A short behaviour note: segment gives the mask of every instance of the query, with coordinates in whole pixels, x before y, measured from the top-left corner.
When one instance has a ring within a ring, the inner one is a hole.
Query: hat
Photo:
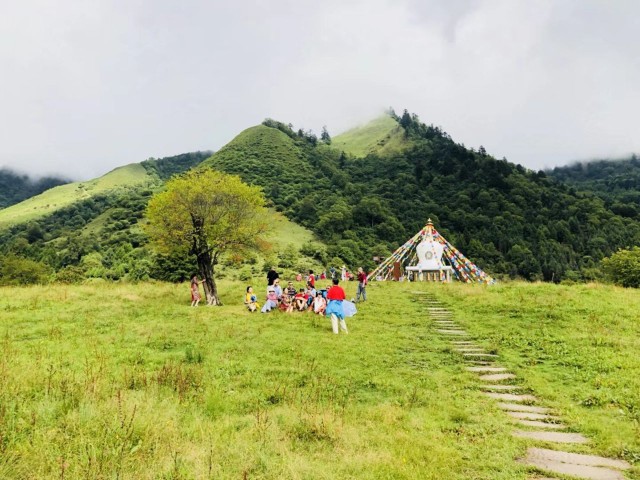
[[[266,290],[269,292],[275,292],[275,288],[271,287],[270,287]]]

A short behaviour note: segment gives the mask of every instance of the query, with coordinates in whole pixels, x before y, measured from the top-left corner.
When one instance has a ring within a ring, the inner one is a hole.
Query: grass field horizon
[[[465,370],[461,358],[435,330],[418,291],[433,293],[478,342],[500,355],[500,362],[518,374],[525,386],[562,415],[571,429],[588,435],[592,443],[573,450],[627,459],[635,466],[626,476],[640,479],[640,461],[638,380],[640,376],[638,308],[640,302],[636,291],[601,285],[564,286],[517,283],[488,286],[373,283],[368,287],[369,300],[349,322],[350,334],[334,336],[326,319],[308,314],[251,314],[241,305],[245,283],[222,280],[219,287],[224,306],[189,308],[188,286],[158,283],[124,284],[93,282],[78,286],[0,288],[0,478],[155,478],[178,479],[223,478],[338,478],[526,479],[532,472],[515,461],[531,443],[511,437],[509,420],[481,392],[476,377]],[[252,279],[257,292],[263,292],[264,278]],[[347,296],[355,296],[355,283],[346,284]]]

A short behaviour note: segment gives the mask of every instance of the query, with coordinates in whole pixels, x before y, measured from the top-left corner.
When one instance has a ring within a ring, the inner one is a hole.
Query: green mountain
[[[438,229],[466,255],[492,274],[547,280],[591,278],[598,275],[598,261],[619,249],[640,243],[640,223],[610,210],[603,200],[591,194],[581,193],[538,172],[490,156],[483,150],[476,152],[454,142],[446,132],[423,123],[405,110],[401,117],[392,113],[369,124],[335,137],[331,143],[321,142],[313,135],[273,120],[246,130],[201,165],[240,175],[247,182],[261,186],[275,207],[293,220],[311,229],[326,242],[328,263],[346,262],[350,266],[371,265],[371,257],[387,254],[421,228],[430,216]]]
[[[140,226],[150,195],[162,188],[166,179],[196,166],[209,156],[212,152],[197,152],[160,159],[152,159],[118,168],[99,178],[54,188],[0,212],[0,255],[17,255],[41,262],[58,272],[58,279],[71,281],[85,277],[117,280],[123,278],[135,280],[149,277],[180,282],[189,278],[196,268],[190,258],[173,258],[154,255],[147,247],[147,239]],[[309,230],[292,222],[279,212],[272,211],[269,215],[273,230],[269,239],[274,246],[273,252],[266,256],[257,254],[243,259],[233,258],[225,259],[223,264],[239,278],[248,279],[262,274],[263,263],[277,264],[286,269],[300,271],[310,268],[320,268],[317,258],[323,253],[323,247]]]
[[[640,224],[634,214],[617,209],[614,201],[596,193],[594,184],[584,191],[544,174],[493,157],[485,152],[467,149],[437,127],[426,125],[405,110],[400,117],[393,112],[332,139],[326,134],[321,141],[315,135],[271,119],[247,129],[213,155],[195,154],[184,163],[176,157],[123,167],[97,180],[62,186],[0,212],[0,253],[18,253],[48,264],[56,270],[79,268],[84,275],[108,278],[160,278],[178,281],[188,275],[194,266],[182,259],[151,256],[139,223],[150,195],[172,174],[191,167],[212,168],[239,175],[246,182],[262,187],[275,213],[270,222],[277,227],[272,255],[228,260],[228,271],[247,279],[260,273],[261,264],[276,263],[290,272],[314,265],[372,266],[372,257],[388,255],[432,218],[438,231],[482,268],[494,276],[513,276],[551,281],[590,279],[599,276],[599,261],[620,248],[640,244]],[[634,195],[638,190],[630,184],[625,194]]]
[[[640,161],[635,154],[629,158],[617,160],[598,160],[575,163],[567,166],[559,167],[547,171],[548,175],[582,192],[591,192],[604,200],[607,207],[619,215],[640,220]]]
[[[0,209],[13,205],[56,186],[68,183],[68,181],[61,178],[49,176],[34,180],[25,175],[18,174],[8,169],[0,169]]]

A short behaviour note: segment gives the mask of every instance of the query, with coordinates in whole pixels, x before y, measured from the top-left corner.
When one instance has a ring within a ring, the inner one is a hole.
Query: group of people
[[[325,271],[317,277],[311,269],[306,277],[306,287],[297,290],[291,280],[284,289],[280,284],[280,279],[275,267],[272,267],[267,274],[267,292],[264,304],[261,308],[257,296],[250,285],[246,288],[245,304],[250,311],[259,311],[266,313],[276,309],[284,312],[303,311],[312,312],[319,315],[325,315],[331,318],[333,332],[337,334],[341,328],[346,334],[348,332],[345,317],[355,314],[356,309],[353,303],[346,300],[346,294],[343,288],[339,285],[340,280],[336,275],[332,275],[332,282],[323,289],[316,288],[316,280],[326,279]],[[362,268],[358,268],[358,282],[357,301],[366,300],[366,288],[367,277]],[[301,273],[295,279],[301,281]]]
[[[244,303],[249,311],[254,312],[260,310],[263,314],[277,309],[287,313],[295,311],[309,312],[330,317],[334,333],[339,333],[339,328],[348,333],[345,317],[351,316],[356,313],[355,304],[346,300],[346,292],[339,284],[341,279],[346,280],[353,278],[343,265],[340,278],[336,269],[330,268],[331,283],[322,289],[316,289],[316,280],[328,278],[325,272],[318,276],[310,269],[305,279],[307,287],[296,289],[292,280],[288,282],[287,287],[283,289],[280,283],[280,279],[275,267],[271,268],[267,274],[267,289],[265,301],[262,308],[252,286],[247,286]],[[366,294],[367,276],[361,266],[357,273],[358,286],[355,301],[366,301]],[[191,279],[191,306],[198,306],[201,299],[199,287],[205,280],[199,281],[195,274]],[[295,279],[302,282],[302,274],[298,274]]]

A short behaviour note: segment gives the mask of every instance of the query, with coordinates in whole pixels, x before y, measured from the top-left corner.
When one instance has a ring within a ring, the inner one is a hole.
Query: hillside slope
[[[617,160],[597,160],[575,163],[567,166],[559,167],[546,171],[549,176],[578,190],[592,193],[604,199],[606,206],[619,215],[640,220],[640,160],[635,154],[629,158]]]
[[[350,267],[371,266],[372,256],[385,256],[421,228],[429,217],[449,240],[483,269],[494,274],[558,281],[562,279],[596,278],[599,260],[623,247],[640,243],[640,223],[610,210],[602,199],[575,191],[546,177],[543,172],[534,172],[482,152],[476,152],[454,142],[446,132],[420,122],[417,116],[405,112],[401,118],[394,116],[348,132],[327,145],[301,130],[297,132],[284,123],[268,120],[262,125],[247,129],[202,165],[240,175],[246,182],[261,186],[275,207],[293,220],[311,229],[327,243],[328,264],[346,263]],[[390,132],[395,144],[392,150],[382,141]],[[347,149],[352,153],[345,156],[340,147]],[[389,130],[390,120],[396,125]]]
[[[153,159],[119,168],[100,178],[59,187],[8,209],[0,229],[0,254],[15,254],[45,263],[57,271],[60,279],[71,280],[87,277],[93,278],[141,280],[149,277],[173,281],[184,281],[197,270],[191,258],[165,257],[156,255],[147,247],[148,240],[141,226],[148,201],[152,194],[163,186],[165,180],[194,166],[210,156],[212,152],[197,152],[160,159]],[[221,276],[229,275],[245,279],[262,275],[262,266],[275,264],[289,272],[293,270],[320,269],[316,254],[324,248],[310,231],[292,222],[280,213],[270,209],[269,216],[272,231],[267,239],[274,247],[266,254],[253,253],[241,258],[232,255],[224,259],[219,272]],[[307,254],[301,253],[305,246]]]
[[[0,209],[19,203],[24,200],[59,185],[70,183],[66,180],[61,178],[48,176],[35,180],[30,178],[26,175],[19,174],[4,168],[0,170]]]
[[[385,114],[363,125],[354,128],[333,137],[331,146],[356,157],[363,157],[370,154],[388,155],[402,150],[408,147],[408,141],[403,130],[396,120],[390,114]]]

